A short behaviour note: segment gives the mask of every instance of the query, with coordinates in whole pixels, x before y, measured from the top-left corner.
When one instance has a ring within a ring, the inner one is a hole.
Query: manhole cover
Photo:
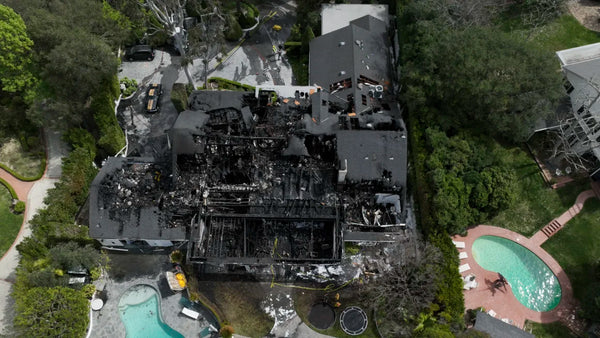
[[[335,314],[334,310],[332,306],[326,303],[316,303],[311,309],[308,318],[309,322],[315,327],[323,330],[328,328],[334,323],[335,319]]]
[[[367,315],[361,308],[354,306],[344,309],[340,317],[340,323],[342,330],[346,333],[350,335],[358,335],[362,333],[366,330],[368,323]]]

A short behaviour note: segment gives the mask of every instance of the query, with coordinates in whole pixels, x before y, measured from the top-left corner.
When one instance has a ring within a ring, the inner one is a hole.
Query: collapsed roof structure
[[[189,110],[181,113],[166,136],[166,151],[157,152],[153,158],[110,158],[92,183],[90,202],[90,236],[98,240],[107,248],[124,249],[134,246],[148,248],[179,246],[187,248],[187,261],[193,263],[259,265],[278,263],[336,263],[342,258],[344,235],[352,232],[351,241],[377,238],[372,232],[392,231],[404,228],[406,220],[407,139],[404,124],[391,87],[391,64],[387,24],[369,15],[352,21],[347,26],[314,39],[310,45],[310,87],[258,87],[255,93],[196,91],[189,98]]]

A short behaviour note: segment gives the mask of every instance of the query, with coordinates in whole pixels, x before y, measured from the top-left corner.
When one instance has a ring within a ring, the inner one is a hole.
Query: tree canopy
[[[27,291],[25,296],[18,299],[16,304],[19,315],[15,319],[15,325],[19,336],[30,337],[84,337],[89,322],[87,314],[89,310],[88,301],[86,297],[82,296],[80,291],[65,287],[56,287],[52,288],[40,287],[35,287]]]
[[[3,91],[10,92],[16,92],[25,90],[34,85],[36,80],[30,69],[32,63],[30,51],[33,45],[32,40],[28,37],[25,24],[21,17],[10,8],[0,4],[0,81]]]
[[[530,135],[534,122],[549,115],[562,92],[560,74],[556,71],[558,64],[552,55],[543,51],[525,40],[492,27],[470,27],[466,29],[449,29],[431,8],[418,7],[423,5],[413,1],[406,10],[403,20],[417,20],[408,25],[407,35],[411,35],[403,49],[403,81],[405,85],[404,100],[411,111],[425,113],[428,119],[434,121],[445,130],[455,131],[464,128],[476,128],[480,131],[515,142],[523,141]]]

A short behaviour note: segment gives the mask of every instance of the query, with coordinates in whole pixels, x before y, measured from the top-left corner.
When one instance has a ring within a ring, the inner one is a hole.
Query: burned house
[[[339,262],[343,254],[344,234],[350,232],[363,233],[396,230],[405,228],[406,214],[407,139],[404,125],[390,86],[390,61],[387,55],[387,25],[378,19],[367,16],[351,21],[350,25],[317,38],[311,44],[310,86],[294,87],[258,87],[255,93],[196,91],[189,98],[190,110],[182,112],[165,137],[167,146],[165,152],[153,158],[110,158],[96,178],[91,187],[90,234],[108,248],[125,248],[142,240],[146,246],[178,246],[186,249],[188,262],[201,264],[264,265],[276,263],[305,264]],[[347,57],[335,67],[323,55],[335,50]]]

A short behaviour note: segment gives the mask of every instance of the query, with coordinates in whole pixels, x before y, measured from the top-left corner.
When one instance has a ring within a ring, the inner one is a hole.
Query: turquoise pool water
[[[161,317],[160,308],[160,302],[157,291],[152,287],[148,285],[137,285],[130,288],[121,296],[118,307],[121,318],[126,328],[127,338],[168,338],[170,337],[183,338],[184,336],[163,322]]]
[[[501,273],[509,283],[517,300],[530,309],[541,312],[548,311],[557,306],[560,301],[561,295],[560,285],[556,277],[544,262],[532,252],[514,241],[496,236],[481,236],[474,241],[472,248],[472,254],[476,262],[485,269]]]

